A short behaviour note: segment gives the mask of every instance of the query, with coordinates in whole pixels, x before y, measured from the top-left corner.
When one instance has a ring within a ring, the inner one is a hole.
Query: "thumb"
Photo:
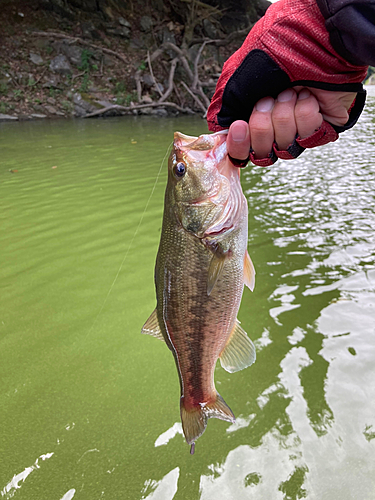
[[[249,126],[247,122],[242,120],[237,121],[233,122],[229,129],[227,140],[227,150],[229,155],[233,158],[241,160],[244,160],[248,158],[250,149],[250,143]]]
[[[348,110],[350,109],[357,94],[353,92],[343,92],[327,91],[327,90],[308,88],[315,96],[319,104],[321,114],[325,120],[334,125],[338,126],[342,126],[346,124],[349,118]]]

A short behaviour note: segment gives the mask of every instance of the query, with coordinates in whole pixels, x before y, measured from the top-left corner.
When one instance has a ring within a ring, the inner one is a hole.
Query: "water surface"
[[[133,118],[0,124],[0,490],[2,499],[49,500],[144,499],[153,500],[338,499],[372,500],[375,495],[375,189],[374,100],[370,100],[360,123],[335,143],[303,154],[296,162],[280,161],[271,168],[248,167],[242,177],[243,189],[249,201],[249,250],[257,271],[255,292],[245,291],[238,318],[258,348],[256,364],[231,376],[218,366],[215,373],[217,387],[238,418],[234,425],[211,419],[204,435],[198,441],[193,458],[182,436],[179,415],[179,383],[172,356],[164,344],[138,332],[155,306],[153,270],[160,233],[167,165],[158,174],[175,128],[193,136],[206,131],[204,121],[195,118],[163,119]]]

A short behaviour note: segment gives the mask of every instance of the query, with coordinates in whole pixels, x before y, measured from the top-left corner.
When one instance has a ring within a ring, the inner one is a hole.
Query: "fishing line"
[[[173,140],[168,147],[161,164],[149,197],[138,224],[128,247],[123,258],[118,270],[112,283],[101,307],[96,317],[93,322],[87,335],[89,335],[97,321],[105,306],[115,284],[120,274],[127,257],[137,234],[143,221],[145,215],[159,179],[164,163],[169,153],[173,143]]]

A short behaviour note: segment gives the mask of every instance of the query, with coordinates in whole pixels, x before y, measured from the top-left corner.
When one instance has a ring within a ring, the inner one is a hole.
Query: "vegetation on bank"
[[[38,1],[3,2],[0,18],[2,29],[0,40],[1,59],[0,66],[0,118],[5,119],[24,119],[50,117],[81,117],[132,113],[136,114],[205,113],[223,63],[240,45],[253,24],[264,12],[268,5],[267,0],[239,1],[221,0],[217,3],[210,0],[174,0],[146,3],[135,0],[42,0]]]

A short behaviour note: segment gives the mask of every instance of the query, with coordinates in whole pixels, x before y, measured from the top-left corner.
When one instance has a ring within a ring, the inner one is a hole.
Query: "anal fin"
[[[220,361],[223,368],[230,373],[236,372],[246,368],[255,362],[256,356],[256,351],[253,343],[242,328],[238,320],[237,319],[226,345],[220,355]]]
[[[160,340],[164,341],[164,338],[160,327],[159,322],[157,315],[157,309],[155,309],[146,322],[143,326],[141,333],[150,335]]]

